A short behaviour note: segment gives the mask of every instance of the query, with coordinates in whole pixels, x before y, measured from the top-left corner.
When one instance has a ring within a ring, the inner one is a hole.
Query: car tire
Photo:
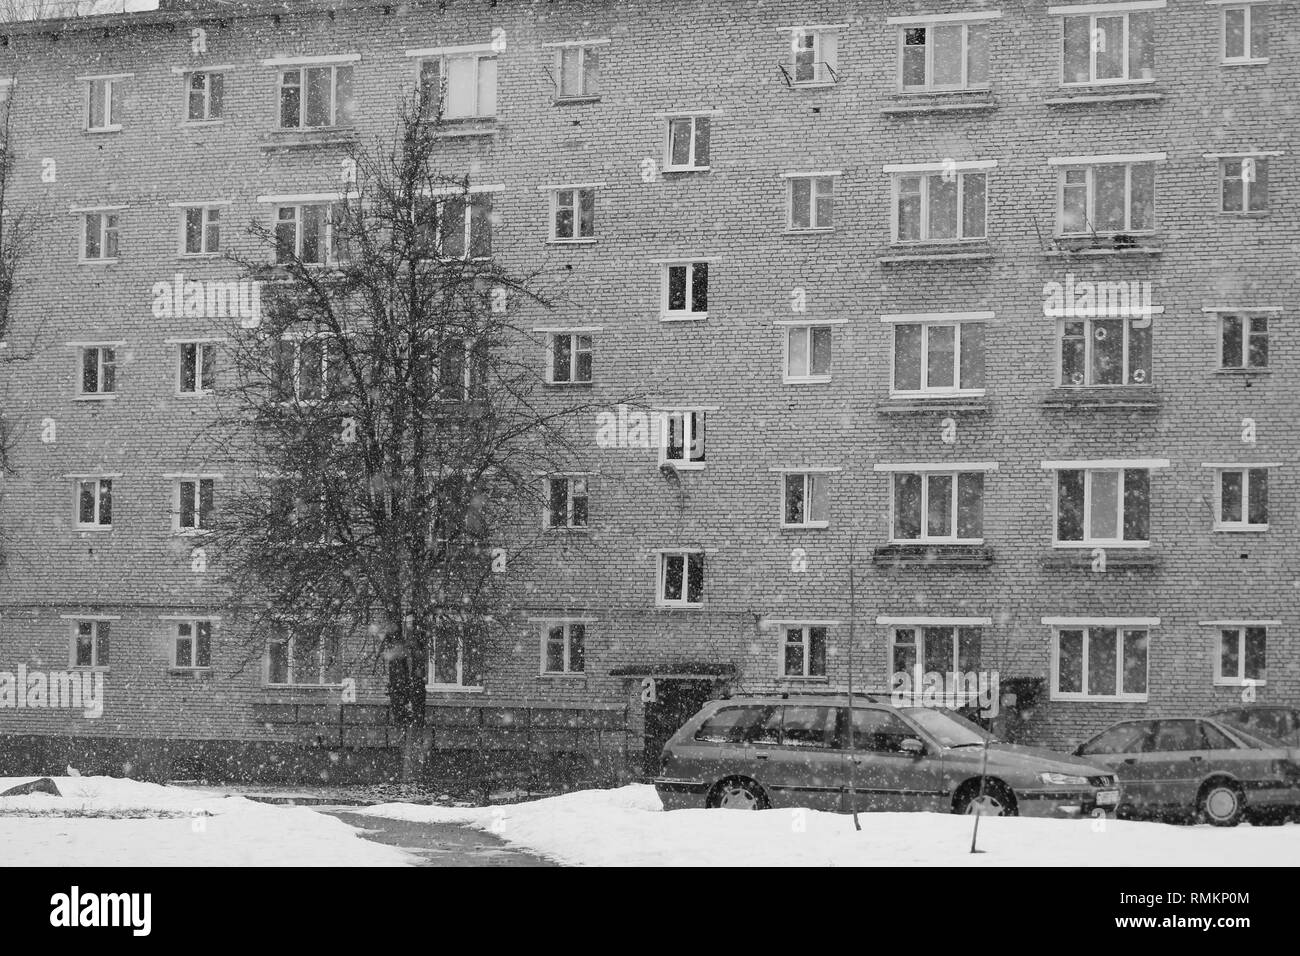
[[[985,783],[982,799],[979,780],[969,782],[959,790],[954,800],[953,812],[959,814],[975,814],[999,816],[1017,816],[1018,812],[1014,794],[1005,784],[996,780],[989,780]]]
[[[1232,827],[1240,823],[1245,811],[1244,793],[1237,784],[1228,780],[1212,780],[1203,786],[1198,798],[1197,807],[1201,819],[1215,826]]]
[[[769,809],[770,803],[763,788],[750,778],[742,777],[733,777],[722,780],[712,789],[707,800],[707,807],[717,809],[756,810]]]

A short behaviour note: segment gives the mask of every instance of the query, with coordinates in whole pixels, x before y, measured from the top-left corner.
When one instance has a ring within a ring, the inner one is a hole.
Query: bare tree
[[[247,628],[250,659],[279,634],[308,647],[326,683],[338,680],[336,647],[353,635],[363,657],[385,671],[393,720],[404,729],[404,777],[417,775],[426,755],[426,683],[472,683],[482,671],[484,648],[514,617],[510,575],[503,573],[540,539],[541,475],[572,469],[582,456],[565,434],[587,406],[540,397],[535,336],[512,324],[512,315],[547,308],[539,274],[511,275],[489,255],[490,192],[471,192],[469,180],[437,172],[441,119],[428,97],[416,96],[402,109],[396,138],[349,151],[355,174],[328,211],[303,210],[297,220],[251,228],[262,248],[275,251],[276,267],[245,260],[246,274],[266,279],[260,320],[243,322],[234,334],[232,383],[221,399],[222,453],[248,477],[223,496],[220,517],[209,517],[210,490],[199,487],[183,506],[182,523],[212,524],[213,556],[238,602],[236,617]]]

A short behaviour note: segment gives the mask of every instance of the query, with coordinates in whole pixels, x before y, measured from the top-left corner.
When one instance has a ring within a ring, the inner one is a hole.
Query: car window
[[[888,753],[902,752],[901,741],[908,738],[919,739],[917,732],[892,711],[881,709],[855,709],[853,716],[853,746],[855,750]],[[848,747],[847,733],[842,731],[836,745],[844,748]],[[847,728],[847,707],[841,710],[840,727]]]
[[[772,706],[753,729],[748,741],[758,745],[779,745],[780,739],[783,707],[779,706]]]
[[[773,712],[779,712],[779,708],[774,706],[751,705],[726,707],[720,709],[704,721],[695,736],[695,740],[728,743],[742,743],[753,738],[759,729],[771,716]]]
[[[902,708],[900,712],[918,725],[938,741],[942,747],[983,746],[988,741],[997,742],[997,738],[984,732],[963,718],[948,710],[920,707]]]
[[[836,723],[834,708],[825,706],[803,706],[785,705],[782,726],[782,743],[793,746],[832,747],[835,742],[834,736]]]
[[[1239,744],[1230,738],[1218,728],[1207,722],[1201,721],[1199,725],[1208,749],[1223,750],[1241,749]]]
[[[1118,725],[1107,730],[1082,746],[1079,753],[1083,755],[1125,753],[1136,753],[1147,736],[1149,722],[1136,722]]]
[[[1199,721],[1183,719],[1156,721],[1154,729],[1143,747],[1143,752],[1164,752],[1206,749],[1197,725]]]

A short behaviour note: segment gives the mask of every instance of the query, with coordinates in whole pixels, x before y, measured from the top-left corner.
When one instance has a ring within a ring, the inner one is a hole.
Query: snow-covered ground
[[[0,797],[0,865],[67,866],[373,866],[412,864],[415,858],[400,850],[364,839],[354,827],[305,807],[277,806],[126,779],[103,777],[52,777],[63,797],[46,794]],[[34,778],[0,778],[1,792]]]
[[[973,818],[931,813],[861,814],[862,832],[854,832],[851,816],[812,811],[772,810],[752,813],[712,810],[664,811],[652,786],[634,785],[617,789],[584,791],[520,804],[475,809],[390,803],[356,810],[360,813],[403,820],[464,824],[489,831],[511,843],[564,863],[593,865],[890,866],[924,865],[983,866],[1020,865],[1096,866],[1164,865],[1241,866],[1295,865],[1300,859],[1300,826],[1219,828],[1140,822],[983,817],[980,822],[979,855],[969,853]]]

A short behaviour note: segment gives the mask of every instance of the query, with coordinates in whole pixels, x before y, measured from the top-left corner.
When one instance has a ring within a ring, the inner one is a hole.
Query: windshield
[[[901,708],[900,711],[932,737],[943,747],[983,746],[986,739],[991,743],[998,742],[997,738],[983,730],[974,723],[947,709],[917,707]]]

